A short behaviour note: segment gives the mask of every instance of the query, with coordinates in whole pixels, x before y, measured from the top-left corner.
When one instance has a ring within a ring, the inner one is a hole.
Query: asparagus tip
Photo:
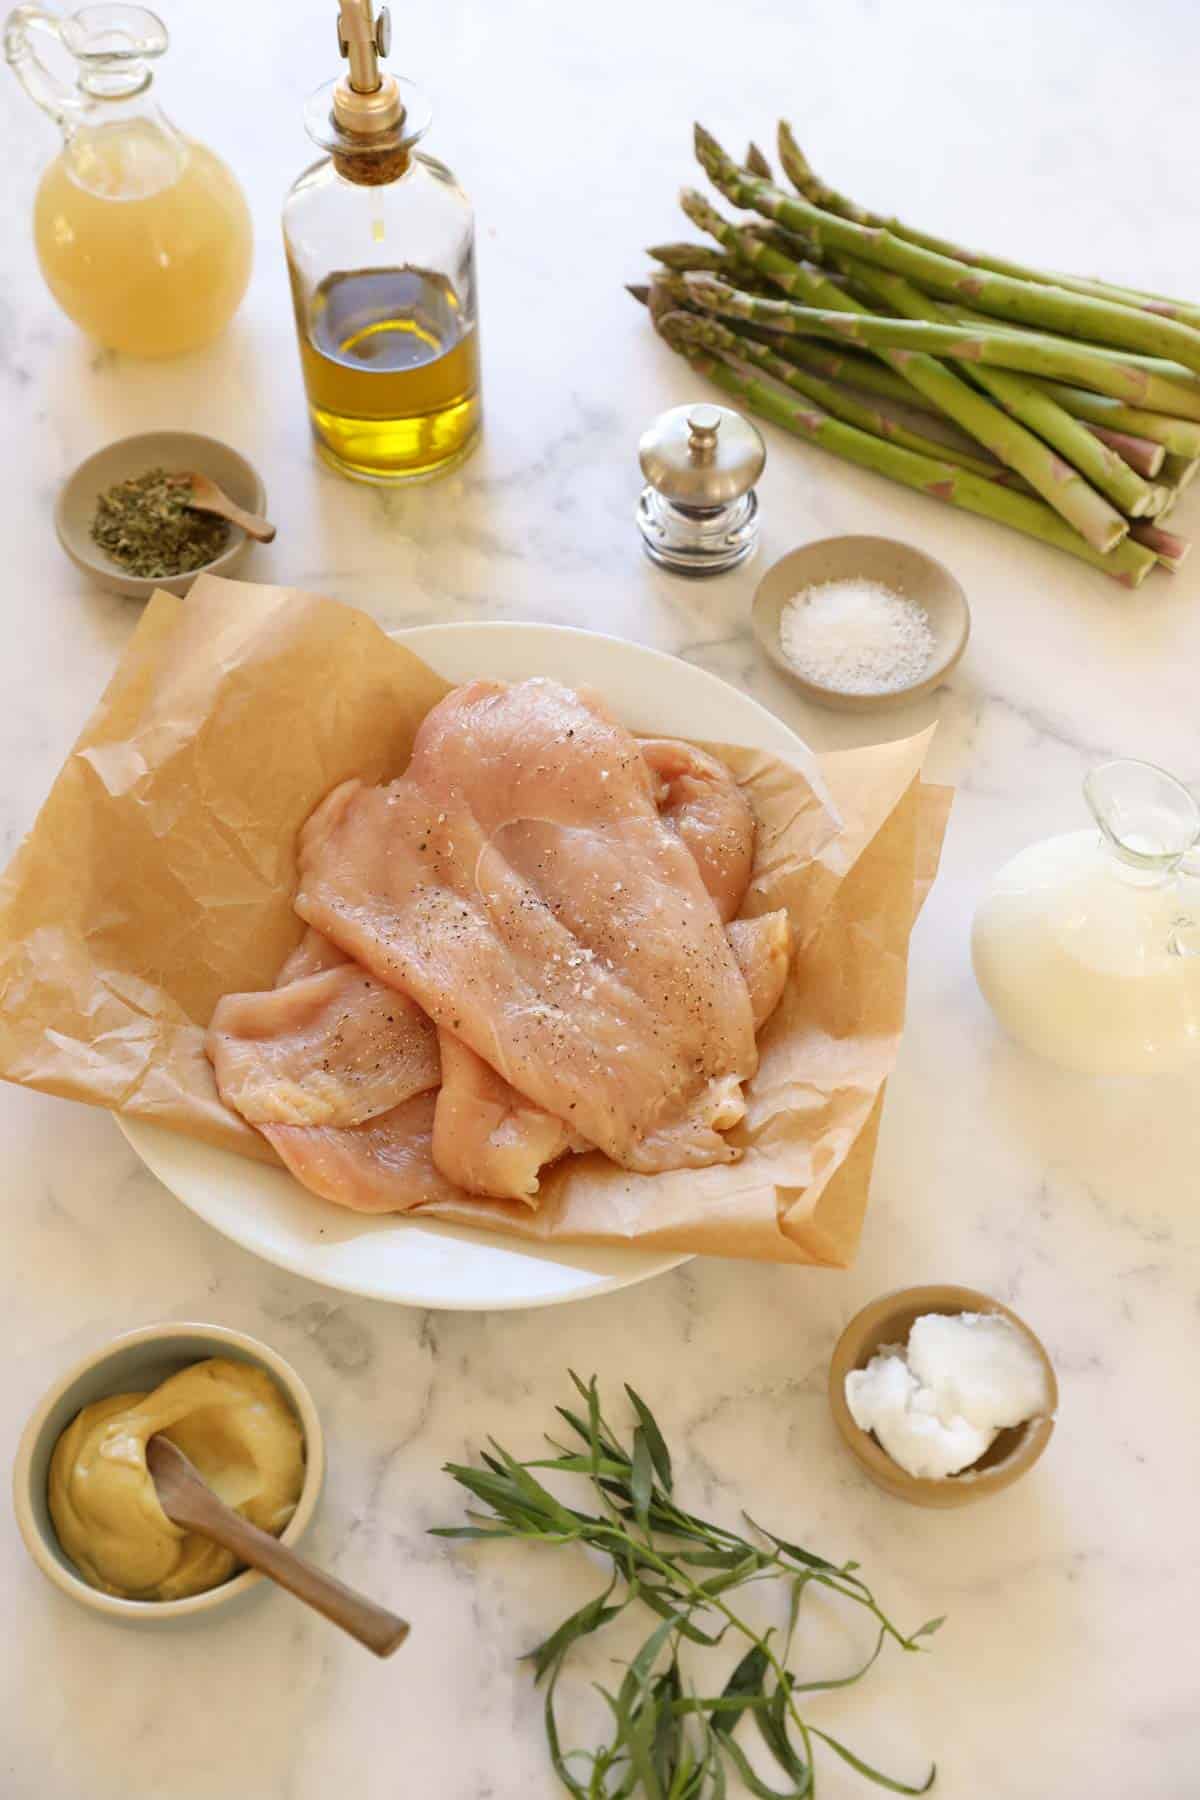
[[[758,145],[753,140],[749,143],[745,159],[745,167],[753,174],[767,180],[773,180],[773,172],[769,161]]]

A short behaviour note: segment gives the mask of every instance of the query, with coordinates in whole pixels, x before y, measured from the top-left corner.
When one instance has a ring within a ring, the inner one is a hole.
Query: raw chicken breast
[[[310,1191],[337,1204],[361,1212],[408,1212],[436,1200],[453,1199],[455,1191],[434,1166],[432,1151],[435,1093],[428,1090],[358,1126],[338,1128],[321,1128],[267,1124],[259,1126],[292,1174]]]
[[[226,997],[215,1013],[209,1048],[224,1099],[265,1133],[300,1181],[344,1205],[402,1211],[439,1191],[435,1171],[472,1192],[536,1203],[539,1169],[563,1153],[572,1138],[566,1127],[520,1096],[463,1044],[435,1027],[406,996],[374,980],[312,927],[280,970],[275,991]],[[439,1083],[432,1133],[423,1109],[405,1109],[401,1103]],[[372,1133],[354,1129],[371,1118],[377,1121]]]
[[[736,918],[752,874],[756,828],[753,812],[728,768],[717,759],[685,742],[668,739],[641,740],[640,749],[657,783],[656,797],[661,818],[677,833],[695,859],[701,877],[723,921]]]
[[[514,1198],[535,1206],[540,1169],[570,1148],[572,1135],[561,1121],[529,1102],[461,1041],[444,1030],[438,1032],[442,1077],[434,1118],[432,1149],[434,1161],[442,1174],[464,1190],[497,1198]]]
[[[404,991],[518,1090],[625,1167],[646,1171],[733,1160],[737,1153],[720,1136],[745,1113],[740,1085],[757,1066],[750,995],[690,849],[658,818],[649,768],[636,743],[596,700],[540,678],[511,685],[479,681],[454,690],[423,721],[406,775],[386,788],[346,782],[318,808],[301,835],[298,913],[378,978]]]
[[[266,992],[226,995],[215,1008],[206,1041],[222,1099],[251,1124],[346,1126],[358,1124],[437,1084],[439,1073],[436,1033],[426,1015],[409,998],[379,983],[350,961],[344,961]]]
[[[778,1005],[786,985],[792,951],[792,932],[788,914],[781,910],[756,917],[733,921],[726,928],[731,947],[749,989],[755,1032],[759,1030]]]
[[[310,927],[306,931],[301,941],[281,966],[274,984],[277,989],[313,974],[344,964],[349,960],[340,949],[320,933]]]

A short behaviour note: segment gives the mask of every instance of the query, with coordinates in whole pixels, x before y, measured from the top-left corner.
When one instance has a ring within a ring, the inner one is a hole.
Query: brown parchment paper
[[[418,724],[448,684],[359,610],[293,590],[201,577],[184,603],[162,592],[153,597],[114,675],[0,884],[0,1077],[151,1121],[269,1163],[277,1160],[264,1140],[221,1104],[203,1048],[204,1027],[222,993],[267,987],[303,928],[291,909],[296,831],[322,796],[348,775],[385,780],[404,768]],[[787,993],[764,1032],[737,1164],[649,1177],[626,1174],[598,1154],[566,1160],[546,1175],[540,1210],[468,1197],[429,1209],[442,1217],[544,1240],[633,1243],[719,1255],[847,1265],[861,1230],[885,1084],[902,1030],[909,930],[937,867],[950,794],[920,781],[929,735],[820,758],[820,768],[839,821],[803,773],[753,749],[719,747],[759,816],[759,846],[746,912],[788,907],[798,944]]]

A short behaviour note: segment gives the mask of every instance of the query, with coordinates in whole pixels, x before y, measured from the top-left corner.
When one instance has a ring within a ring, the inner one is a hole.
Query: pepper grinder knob
[[[692,459],[699,463],[709,463],[714,459],[721,420],[721,412],[714,406],[696,406],[688,414],[687,421],[689,429],[688,446]]]

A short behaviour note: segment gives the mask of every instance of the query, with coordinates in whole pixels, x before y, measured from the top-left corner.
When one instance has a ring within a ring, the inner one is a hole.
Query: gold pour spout
[[[394,129],[402,119],[404,111],[395,79],[380,69],[379,59],[389,54],[391,39],[390,16],[386,5],[374,19],[371,0],[339,0],[338,38],[340,54],[349,60],[349,73],[337,84],[332,111],[339,127],[363,136]]]

